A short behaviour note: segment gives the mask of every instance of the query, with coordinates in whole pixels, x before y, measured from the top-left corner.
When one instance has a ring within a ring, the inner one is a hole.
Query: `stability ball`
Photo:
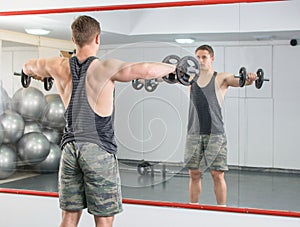
[[[46,159],[50,151],[50,143],[46,137],[41,133],[37,132],[31,132],[22,136],[17,145],[17,152],[21,160],[26,164],[36,164]]]
[[[5,89],[1,86],[0,87],[0,115],[4,113],[8,108],[10,103],[10,98],[7,93]]]
[[[12,175],[16,170],[17,157],[15,151],[10,147],[8,145],[2,144],[0,147],[0,179],[4,179]]]
[[[46,159],[39,163],[33,166],[33,168],[36,172],[43,173],[50,173],[57,172],[59,168],[60,160],[61,156],[61,152],[60,147],[56,144],[51,143],[50,147],[50,151],[49,154]]]
[[[46,104],[46,100],[44,94],[38,89],[34,87],[30,87],[26,88],[21,88],[16,91],[12,98],[13,106],[14,110],[20,114],[26,119],[24,120],[32,120],[39,121],[41,118],[44,109]]]
[[[42,132],[42,131],[41,127],[39,123],[35,121],[26,121],[25,123],[24,134],[26,134],[32,132]]]
[[[44,128],[43,127],[42,132],[47,138],[49,142],[56,144],[60,144],[61,139],[62,135],[62,132],[58,130],[49,128]]]
[[[14,143],[18,141],[22,136],[24,131],[25,124],[23,119],[21,115],[16,112],[11,110],[7,110],[5,113],[0,116],[0,124],[2,125],[4,134],[3,139],[3,143]]]
[[[1,123],[0,124],[0,146],[3,142],[4,136],[4,129]]]
[[[60,129],[64,127],[65,125],[65,121],[64,117],[65,109],[62,101],[59,95],[57,94],[50,94],[45,96],[46,101],[46,105],[43,112],[42,119],[42,124],[47,127]]]

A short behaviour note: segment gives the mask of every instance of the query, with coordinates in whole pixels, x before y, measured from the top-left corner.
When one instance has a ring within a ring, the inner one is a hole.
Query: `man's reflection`
[[[233,73],[219,73],[214,70],[212,65],[214,61],[214,51],[212,47],[208,45],[202,45],[195,50],[195,54],[200,64],[200,75],[198,80],[189,87],[190,91],[190,103],[188,123],[188,130],[185,149],[185,164],[189,170],[190,180],[189,188],[190,198],[190,203],[198,203],[202,188],[201,183],[201,176],[206,169],[209,169],[214,183],[214,190],[218,206],[226,206],[226,201],[227,187],[223,172],[228,170],[227,161],[227,142],[222,113],[222,108],[225,95],[229,87],[239,87],[239,79],[234,77]],[[247,74],[246,86],[252,84],[256,77],[254,73]]]

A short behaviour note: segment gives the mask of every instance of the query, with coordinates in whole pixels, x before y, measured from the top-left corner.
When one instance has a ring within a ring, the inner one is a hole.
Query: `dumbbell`
[[[154,164],[151,163],[147,161],[143,160],[137,165],[137,170],[140,175],[146,175],[151,174],[151,177],[154,177],[154,173],[156,170],[154,168]],[[167,173],[168,171],[166,167],[166,164],[162,164],[161,168],[162,178],[165,179],[166,179]]]
[[[145,86],[146,91],[152,92],[153,91],[157,88],[158,84],[158,83],[157,79],[144,80],[144,84],[141,79],[134,79],[136,80],[132,80],[132,85],[134,89],[139,90],[143,88]],[[170,55],[166,57],[165,57],[162,62],[170,64],[178,64],[179,60],[180,62],[180,57],[179,57],[176,55]],[[166,82],[172,84],[177,83],[178,81],[175,74],[173,73],[171,73],[167,76],[163,76],[162,79]]]
[[[151,172],[153,173],[153,166],[147,161],[142,160],[141,163],[138,164],[137,169],[138,173],[141,175],[145,175]]]
[[[21,76],[21,83],[24,88],[28,88],[31,82],[31,77],[27,75],[23,72],[23,71],[22,69],[21,73],[14,72],[14,75],[17,76]],[[44,89],[47,91],[51,90],[51,89],[53,85],[53,78],[49,77],[46,78],[45,77],[43,81],[44,85]]]
[[[188,86],[192,84],[194,82],[198,80],[200,72],[200,67],[199,63],[197,59],[191,56],[186,56],[180,59],[177,55],[170,55],[166,57],[165,57],[162,62],[170,64],[176,64],[176,74],[172,73],[163,77],[163,80],[171,84],[179,82],[183,85]]]
[[[264,73],[263,69],[259,68],[256,73],[257,75],[257,77],[255,81],[255,85],[257,89],[260,89],[265,81],[269,81],[269,79],[264,78]],[[234,76],[235,78],[239,78],[239,86],[242,87],[245,85],[247,78],[247,72],[245,67],[241,67],[239,71],[239,74]]]
[[[166,57],[165,57],[162,62],[165,63],[172,64],[176,64],[176,74],[172,73],[170,73],[167,75],[162,77],[163,80],[168,83],[173,84],[178,83],[178,82],[186,86],[190,85],[194,82],[198,80],[200,72],[200,66],[196,58],[195,58],[191,56],[186,56],[181,59],[176,55],[170,55]],[[141,79],[134,79],[136,80],[132,80],[132,85],[134,89],[139,90],[143,88],[145,85],[145,89],[150,92],[154,91],[157,87],[159,83],[157,79],[153,79],[147,80],[143,83]]]

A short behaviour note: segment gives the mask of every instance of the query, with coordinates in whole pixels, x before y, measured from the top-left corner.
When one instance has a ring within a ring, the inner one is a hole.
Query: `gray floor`
[[[225,174],[228,189],[227,196],[228,206],[277,210],[300,211],[300,173],[287,173],[269,172],[249,170],[242,170],[232,169]],[[151,174],[141,175],[136,171],[136,166],[120,165],[120,169],[122,184],[122,190],[124,198],[147,200],[179,202],[188,203],[188,190],[189,178],[186,171],[181,170],[180,173],[173,169],[167,168],[165,179],[162,174],[160,166],[154,170],[154,177]],[[57,192],[57,173],[45,174],[35,174],[29,171],[18,172],[8,179],[0,180],[0,188],[6,188],[45,191]],[[202,179],[203,185],[203,189],[200,200],[200,204],[216,205],[213,189],[213,183],[209,173],[205,172]]]

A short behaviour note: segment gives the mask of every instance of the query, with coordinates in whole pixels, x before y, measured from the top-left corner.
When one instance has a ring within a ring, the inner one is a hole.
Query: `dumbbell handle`
[[[30,85],[31,79],[31,77],[23,73],[23,70],[22,73],[20,73],[14,72],[14,75],[17,76],[21,76],[21,82],[23,87],[26,88]],[[53,78],[51,77],[47,77],[49,78],[44,78],[43,83],[44,81],[44,89],[47,91],[51,90],[51,89],[53,85]]]
[[[239,78],[240,80],[241,76],[239,75],[234,75],[234,78]],[[264,78],[263,81],[271,81],[268,79]],[[258,77],[256,77],[256,80],[260,78]]]
[[[14,72],[14,75],[17,76],[21,76],[21,73]]]

